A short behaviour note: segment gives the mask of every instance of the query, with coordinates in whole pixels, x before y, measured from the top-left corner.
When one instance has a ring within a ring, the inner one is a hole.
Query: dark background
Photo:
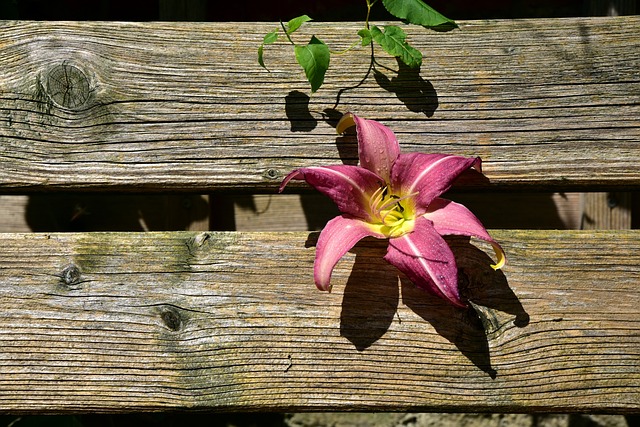
[[[366,9],[365,0],[250,0],[225,2],[217,0],[15,0],[0,0],[0,19],[55,20],[116,20],[135,21],[160,20],[241,21],[271,21],[286,20],[302,14],[307,14],[316,20],[330,21],[343,20],[357,21],[364,20]],[[612,2],[605,0],[428,0],[428,4],[453,20],[509,18],[568,17],[606,15],[609,3],[622,4],[626,11],[636,12],[639,0],[617,0]],[[372,20],[392,19],[380,2],[372,8]]]

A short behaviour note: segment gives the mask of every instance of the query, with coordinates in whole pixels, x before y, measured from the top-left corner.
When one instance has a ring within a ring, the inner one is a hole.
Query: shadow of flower
[[[358,144],[356,135],[354,129],[348,129],[343,135],[336,137],[336,145],[338,152],[340,158],[343,164],[350,165],[359,165]]]
[[[460,293],[463,299],[468,301],[470,305],[467,309],[458,309],[438,299],[424,297],[424,292],[417,288],[407,279],[402,279],[402,299],[405,304],[434,327],[439,334],[451,342],[473,363],[492,378],[496,378],[498,372],[492,367],[488,340],[511,322],[518,327],[523,327],[529,324],[529,316],[518,299],[509,286],[506,278],[502,271],[495,271],[490,265],[494,262],[486,253],[470,243],[470,239],[465,236],[444,236],[454,254],[458,265]]]
[[[356,245],[352,251],[356,253],[354,266],[345,287],[342,304],[340,333],[346,338],[353,343],[358,351],[362,351],[369,347],[385,334],[392,322],[396,313],[399,299],[398,272],[394,267],[382,260],[386,250],[386,241],[374,239],[366,239],[365,244]]]
[[[498,372],[492,367],[489,341],[493,335],[511,322],[519,328],[528,325],[529,317],[517,297],[509,287],[505,275],[500,271],[495,271],[489,266],[493,261],[485,252],[472,245],[467,237],[447,236],[446,238],[456,257],[460,274],[460,291],[464,298],[469,300],[470,306],[466,309],[457,308],[443,300],[435,298],[418,288],[395,268],[382,260],[389,242],[372,238],[365,238],[350,251],[357,256],[345,288],[342,303],[340,333],[360,351],[366,350],[387,332],[395,318],[400,298],[406,306],[433,326],[437,333],[452,343],[476,366],[492,378],[496,378]],[[307,241],[306,247],[315,245],[319,233],[311,233]]]
[[[473,363],[492,378],[496,378],[497,372],[491,365],[491,359],[487,337],[483,324],[475,310],[471,307],[467,309],[460,309],[440,299],[431,296],[417,287],[406,278],[401,278],[403,303],[422,318],[431,324],[438,333],[452,343]]]
[[[490,321],[495,324],[490,328],[485,328],[487,333],[493,333],[507,321],[513,320],[514,326],[523,327],[529,324],[529,316],[519,300],[510,287],[504,274],[501,270],[495,271],[490,265],[494,263],[487,253],[470,243],[470,239],[465,236],[445,236],[445,239],[454,253],[459,271],[459,285],[461,294],[463,298],[470,301],[477,311],[484,323]],[[503,316],[498,316],[496,311],[508,314],[508,319]]]

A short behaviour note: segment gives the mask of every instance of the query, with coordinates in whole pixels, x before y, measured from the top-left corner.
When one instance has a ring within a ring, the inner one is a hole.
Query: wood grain
[[[385,242],[364,240],[338,264],[333,277],[334,293],[317,292],[312,279],[315,233],[208,233],[182,232],[151,233],[1,234],[0,263],[0,412],[49,413],[89,411],[118,412],[184,409],[223,411],[379,410],[637,413],[640,409],[640,231],[590,232],[493,231],[493,235],[503,244],[510,259],[503,272],[492,272],[486,253],[462,240],[450,240],[465,279],[465,293],[474,303],[474,309],[457,310],[419,291],[381,260]]]
[[[274,195],[268,194],[227,196],[217,195],[209,199],[195,195],[113,195],[95,193],[70,195],[69,194],[35,194],[30,196],[12,195],[0,195],[0,232],[123,231],[225,230],[232,231],[317,231],[323,228],[326,222],[338,214],[335,204],[320,193],[286,194]],[[464,204],[489,228],[542,229],[578,229],[588,223],[588,229],[601,229],[630,228],[630,207],[627,199],[618,196],[619,204],[611,209],[607,203],[606,196],[599,193],[588,193],[600,197],[586,220],[580,193],[553,194],[541,192],[503,193],[465,193],[447,194],[450,199]],[[210,209],[214,212],[210,223],[207,213]]]
[[[193,194],[150,194],[118,194],[82,193],[63,194],[0,195],[0,232],[25,232],[29,231],[56,232],[123,231],[175,231],[179,230],[202,231],[210,229],[209,220],[210,205],[207,197]]]
[[[273,192],[286,172],[301,166],[356,162],[355,138],[336,136],[332,125],[339,114],[349,111],[384,122],[397,132],[403,150],[481,155],[490,183],[475,183],[475,188],[529,188],[555,190],[621,190],[640,186],[636,160],[640,155],[640,38],[635,30],[640,23],[640,16],[546,20],[484,21],[461,22],[460,30],[442,34],[406,26],[412,44],[428,54],[419,74],[404,70],[397,75],[381,67],[358,88],[341,93],[342,89],[356,85],[368,69],[369,59],[367,48],[333,58],[326,85],[309,100],[307,85],[286,44],[270,45],[265,57],[270,73],[257,66],[256,50],[264,34],[275,27],[275,23],[199,23],[2,22],[0,34],[0,190],[5,193],[44,190],[184,191],[236,190]],[[298,38],[304,42],[313,31],[336,51],[348,46],[355,37],[359,23],[310,23]],[[380,63],[398,69],[396,62],[378,53]]]
[[[481,193],[460,192],[447,194],[446,198],[463,204],[473,212],[487,228],[514,229],[580,229],[583,213],[580,193],[571,193],[553,194],[541,192],[500,193]],[[301,194],[269,195],[245,195],[234,197],[232,201],[235,224],[234,230],[241,231],[316,231],[322,229],[326,222],[338,214],[334,203],[322,194]],[[622,221],[609,221],[606,228],[598,223],[591,223],[589,229],[610,229],[631,227],[617,227]],[[608,219],[611,215],[610,211],[616,213],[623,208],[618,206],[612,209],[607,208]],[[600,218],[599,212],[593,212],[592,218]],[[221,219],[219,214],[214,220],[214,225]]]
[[[583,194],[582,207],[583,214],[581,228],[586,229],[627,229],[632,228],[632,201],[634,196],[639,197],[640,195],[636,193],[620,192],[612,192],[610,193],[587,193]]]

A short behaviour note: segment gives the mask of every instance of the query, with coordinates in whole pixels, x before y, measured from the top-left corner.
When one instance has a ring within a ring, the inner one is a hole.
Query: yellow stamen
[[[382,218],[382,222],[389,227],[393,227],[398,225],[402,223],[405,219],[402,213],[397,210],[393,209],[388,211],[384,214]]]
[[[382,186],[375,191],[370,197],[369,202],[369,207],[371,215],[374,221],[373,226],[378,228],[379,232],[389,237],[398,237],[413,230],[414,220],[414,212],[412,202],[404,202],[418,193],[414,193],[400,197],[391,193],[388,186]]]
[[[371,212],[375,212],[379,210],[378,206],[382,201],[384,197],[384,193],[387,187],[379,187],[373,194],[370,198],[369,204],[369,208]]]

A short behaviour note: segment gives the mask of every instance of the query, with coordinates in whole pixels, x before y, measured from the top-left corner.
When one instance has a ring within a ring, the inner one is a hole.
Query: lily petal
[[[346,113],[339,122],[336,128],[337,131],[343,131],[355,123],[357,134],[359,158],[361,166],[379,175],[386,183],[390,182],[390,178],[392,166],[396,160],[400,153],[400,149],[399,144],[395,135],[389,128],[376,121],[372,120],[363,119],[351,113]]]
[[[466,304],[461,301],[458,288],[458,272],[454,256],[448,245],[435,229],[431,221],[422,217],[417,219],[413,232],[389,240],[389,247],[384,259],[404,273],[415,285],[435,295],[443,298],[460,307],[466,307]]]
[[[336,126],[336,131],[339,135],[343,133],[348,129],[354,126],[355,126],[354,114],[348,112],[344,114],[343,114]]]
[[[391,178],[391,185],[394,192],[405,194],[418,193],[414,199],[417,215],[424,213],[431,201],[449,189],[456,178],[466,170],[473,167],[481,173],[481,161],[480,157],[470,158],[460,156],[439,154],[408,153],[400,155],[393,166]]]
[[[436,198],[429,206],[427,211],[424,217],[432,221],[437,232],[442,235],[459,235],[472,236],[485,241],[491,244],[496,254],[498,260],[496,264],[491,266],[497,270],[504,266],[506,259],[504,251],[500,245],[492,238],[477,217],[463,205],[441,198]]]
[[[300,168],[289,173],[282,182],[279,190],[281,193],[291,179],[304,180],[319,191],[332,199],[341,212],[365,220],[370,220],[368,205],[370,195],[380,188],[381,178],[371,171],[360,167],[349,165],[338,165],[332,166]]]
[[[331,290],[330,280],[333,269],[342,256],[347,252],[359,241],[365,237],[371,236],[379,238],[384,238],[385,236],[372,230],[368,224],[357,219],[343,216],[338,216],[329,221],[320,233],[316,247],[316,255],[314,265],[314,278],[316,285],[320,290],[329,291]]]

